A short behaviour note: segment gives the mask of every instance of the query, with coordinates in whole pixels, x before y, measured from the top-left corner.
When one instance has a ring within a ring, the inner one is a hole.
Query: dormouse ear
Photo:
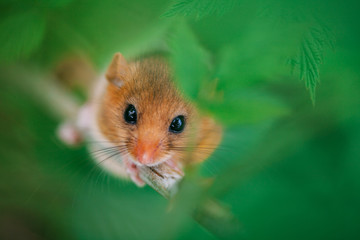
[[[107,70],[106,75],[107,80],[119,87],[121,87],[128,73],[129,69],[128,64],[126,60],[121,53],[116,53],[113,58],[112,61]]]
[[[218,146],[221,141],[222,137],[222,127],[218,124],[215,121],[215,120],[209,117],[203,117],[200,122],[199,129],[198,137],[197,138],[195,150],[192,157],[194,163],[199,163],[207,159],[215,150]]]

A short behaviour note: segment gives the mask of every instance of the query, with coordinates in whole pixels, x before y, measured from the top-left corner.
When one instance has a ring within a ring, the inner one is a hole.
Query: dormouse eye
[[[127,123],[132,124],[136,124],[137,120],[137,114],[136,110],[134,106],[130,104],[126,109],[124,113],[124,118]]]
[[[180,115],[176,117],[172,120],[172,121],[169,128],[169,131],[175,133],[181,133],[183,130],[185,126],[185,120],[184,116]]]

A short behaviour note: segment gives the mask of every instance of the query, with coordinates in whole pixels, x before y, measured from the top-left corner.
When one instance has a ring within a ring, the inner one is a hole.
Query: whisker
[[[116,149],[122,149],[126,147],[125,145],[116,145],[118,146],[105,147],[107,148],[100,149],[93,151],[88,151],[92,154],[94,154],[98,152],[102,152],[107,150]]]

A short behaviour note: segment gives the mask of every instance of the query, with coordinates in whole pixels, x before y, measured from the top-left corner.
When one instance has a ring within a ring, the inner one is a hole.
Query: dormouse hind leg
[[[60,140],[67,145],[71,146],[75,146],[81,144],[79,143],[83,142],[83,138],[80,132],[77,128],[75,124],[71,123],[70,121],[66,121],[66,122],[61,123],[57,129],[57,135]]]
[[[68,120],[60,124],[57,130],[57,136],[66,144],[71,146],[75,146],[80,144],[81,143],[85,140],[85,134],[90,128],[91,120],[93,116],[92,107],[90,103],[85,103],[80,109],[77,116],[76,116],[75,120],[71,121],[72,120]]]

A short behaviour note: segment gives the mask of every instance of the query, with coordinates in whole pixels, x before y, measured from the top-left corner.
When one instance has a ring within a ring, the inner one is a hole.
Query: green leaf
[[[173,2],[173,3],[169,8],[162,16],[166,17],[181,16],[195,16],[196,19],[200,19],[206,16],[211,15],[215,15],[222,16],[233,8],[236,0],[214,0],[210,1],[206,0],[178,0]]]
[[[39,46],[44,36],[45,28],[45,20],[43,16],[39,15],[39,13],[32,11],[18,14],[9,17],[0,23],[0,59],[3,59],[7,61],[15,60],[21,58],[27,57],[36,50]]]
[[[201,107],[215,115],[222,123],[228,126],[233,126],[241,124],[252,124],[275,119],[287,115],[290,111],[288,106],[274,96],[268,93],[257,90],[252,90],[247,87],[246,91],[225,91],[223,99],[216,98],[204,101],[200,103]]]
[[[316,87],[320,82],[320,74],[319,68],[323,61],[323,55],[326,48],[334,48],[334,38],[330,31],[326,27],[318,25],[309,29],[305,34],[300,47],[299,52],[296,58],[291,60],[292,67],[299,70],[299,78],[305,82],[305,87],[309,90],[311,99],[313,104],[315,104],[315,93]]]
[[[181,22],[176,28],[169,42],[171,52],[171,56],[170,60],[175,72],[175,78],[180,88],[184,91],[186,95],[193,99],[197,97],[200,88],[200,84],[207,79],[209,71],[210,63],[210,56],[208,52],[198,43],[196,37],[185,23]]]
[[[288,66],[285,65],[285,60],[289,54],[294,55],[298,49],[292,45],[299,46],[294,44],[295,40],[290,40],[286,37],[294,33],[286,30],[280,27],[274,28],[272,24],[255,22],[249,25],[249,29],[243,29],[244,35],[230,44],[225,45],[218,51],[215,75],[219,80],[219,87],[222,89],[237,89],[242,87],[251,86],[264,82],[275,81],[281,81],[282,77],[288,75]]]

